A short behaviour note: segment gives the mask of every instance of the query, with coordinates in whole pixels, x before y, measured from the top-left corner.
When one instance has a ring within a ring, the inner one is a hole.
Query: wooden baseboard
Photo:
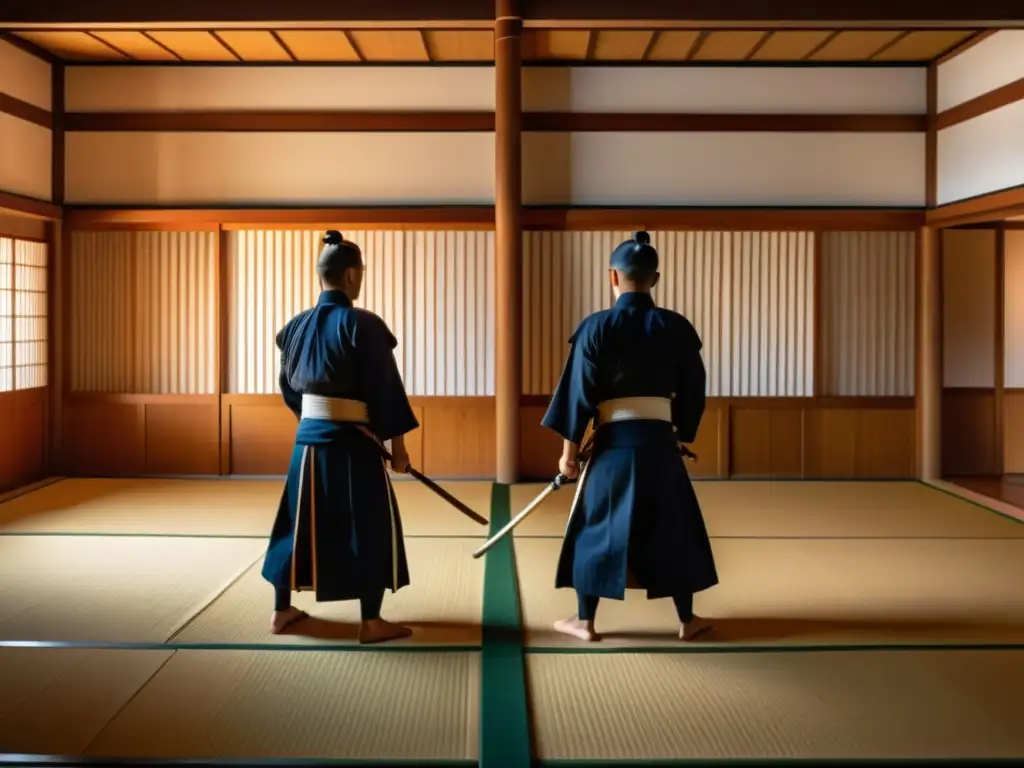
[[[287,468],[296,422],[276,395],[166,396],[89,394],[73,396],[66,404],[66,442],[71,473],[78,475],[278,475]],[[688,467],[695,478],[910,478],[914,476],[914,414],[912,398],[711,398],[694,449],[700,458]],[[488,479],[494,477],[495,455],[494,401],[489,397],[415,397],[410,399],[422,426],[406,438],[413,463],[427,475],[435,478]],[[540,426],[547,399],[526,397],[521,404],[521,474],[524,479],[547,479],[554,473],[560,445],[558,437]]]

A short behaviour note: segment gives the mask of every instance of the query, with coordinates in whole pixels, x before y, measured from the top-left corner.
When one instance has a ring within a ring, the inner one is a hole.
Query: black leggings
[[[360,599],[361,617],[362,621],[379,620],[385,591],[382,589]],[[291,606],[291,591],[289,587],[275,587],[274,611],[287,611]]]
[[[581,594],[577,591],[578,599],[578,618],[583,621],[594,621],[600,598]],[[676,608],[680,623],[687,623],[693,620],[693,593],[681,596],[673,597],[673,601]]]

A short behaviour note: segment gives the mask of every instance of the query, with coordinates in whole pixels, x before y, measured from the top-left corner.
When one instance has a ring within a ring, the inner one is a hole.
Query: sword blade
[[[465,515],[479,524],[485,526],[489,526],[489,520],[483,517],[424,475],[410,466],[407,471],[411,476]],[[393,462],[393,457],[367,428],[359,426],[358,431],[364,435],[375,446],[386,461]]]
[[[560,488],[569,481],[560,475],[552,482],[520,512],[472,554],[473,559],[481,557],[517,526],[530,514],[552,493]]]

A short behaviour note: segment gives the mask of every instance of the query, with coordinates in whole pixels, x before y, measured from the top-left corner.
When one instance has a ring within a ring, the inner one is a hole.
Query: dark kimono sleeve
[[[354,340],[357,354],[357,386],[360,400],[366,403],[369,416],[369,429],[383,442],[415,430],[420,425],[413,412],[394,356],[397,340],[383,321],[375,315],[360,312]]]
[[[289,326],[285,326],[276,336],[276,342],[277,346],[281,352],[281,362],[279,376],[279,385],[285,404],[293,413],[297,418],[301,418],[301,394],[295,391],[291,386],[288,380],[284,349],[286,336]]]
[[[581,442],[589,423],[597,411],[596,346],[593,332],[585,320],[570,339],[570,352],[549,407],[541,422],[542,426],[552,430],[564,439],[576,444]]]
[[[687,321],[680,347],[680,353],[677,370],[677,387],[676,396],[672,404],[672,414],[679,441],[683,443],[692,443],[695,439],[706,405],[706,370],[700,353],[702,344],[695,330]]]

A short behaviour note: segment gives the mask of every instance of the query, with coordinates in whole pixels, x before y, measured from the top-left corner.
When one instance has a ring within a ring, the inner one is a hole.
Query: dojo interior
[[[570,22],[524,15],[524,24],[491,18],[328,23],[4,24],[0,42],[0,704],[0,763],[12,765],[199,760],[261,763],[312,758],[349,764],[511,765],[782,758],[990,758],[1024,756],[1024,222],[1024,31],[979,24],[686,25],[674,20]],[[605,264],[612,248],[636,229],[648,229],[663,261],[655,300],[690,317],[703,338],[709,401],[689,466],[713,542],[722,584],[696,597],[696,610],[717,623],[707,641],[679,644],[671,601],[603,601],[597,622],[605,640],[583,647],[550,630],[576,604],[572,592],[553,590],[554,567],[573,489],[558,491],[483,560],[469,556],[489,534],[414,481],[397,479],[413,585],[385,599],[385,617],[414,626],[412,640],[369,648],[355,643],[356,604],[295,601],[314,616],[280,637],[267,632],[272,593],[259,572],[297,425],[277,393],[276,330],[317,298],[314,262],[325,227],[361,244],[368,264],[363,306],[383,316],[401,342],[395,353],[421,427],[407,438],[413,465],[500,527],[555,476],[560,442],[539,425],[578,320],[612,302]]]

